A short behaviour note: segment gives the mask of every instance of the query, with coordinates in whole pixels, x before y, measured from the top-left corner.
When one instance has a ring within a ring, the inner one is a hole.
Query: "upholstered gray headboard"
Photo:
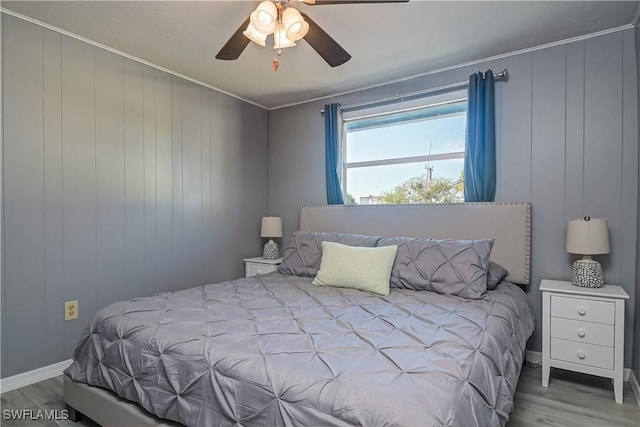
[[[507,280],[516,283],[526,285],[530,282],[530,253],[531,207],[530,203],[465,203],[461,204],[408,205],[340,205],[304,206],[300,208],[299,229],[306,231],[351,233],[368,235],[463,239],[495,238],[495,242],[490,259],[506,268],[511,272]]]

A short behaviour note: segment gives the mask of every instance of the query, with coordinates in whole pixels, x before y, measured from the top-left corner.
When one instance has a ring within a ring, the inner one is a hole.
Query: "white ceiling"
[[[250,44],[237,61],[218,61],[214,57],[230,36],[257,5],[258,1],[16,1],[2,1],[2,7],[81,36],[192,78],[267,108],[271,108],[365,87],[437,69],[592,33],[633,23],[640,2],[634,1],[550,1],[544,2],[508,1],[437,2],[413,0],[409,3],[310,6],[294,2],[295,6],[306,13],[353,56],[345,65],[330,68],[303,39],[295,47],[284,50],[277,73],[272,70],[273,49]]]

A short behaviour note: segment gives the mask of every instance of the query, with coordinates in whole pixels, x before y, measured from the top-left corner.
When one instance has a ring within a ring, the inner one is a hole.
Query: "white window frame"
[[[457,102],[468,100],[468,95],[465,89],[425,97],[408,101],[400,102],[388,105],[356,110],[354,111],[343,112],[343,120],[341,144],[341,157],[340,178],[343,194],[347,195],[347,169],[354,168],[398,164],[424,162],[455,159],[464,159],[465,151],[428,155],[382,159],[370,161],[350,162],[346,162],[347,148],[347,126],[349,122],[390,114],[410,111],[416,109],[421,109],[448,103]]]

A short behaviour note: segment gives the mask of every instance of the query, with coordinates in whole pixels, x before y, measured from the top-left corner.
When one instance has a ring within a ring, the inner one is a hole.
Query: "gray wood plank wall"
[[[81,332],[96,309],[118,300],[221,281],[243,275],[242,258],[260,254],[259,223],[267,208],[267,111],[125,58],[2,13],[3,93],[3,194],[2,377],[9,376],[70,358]],[[79,320],[63,321],[63,301],[79,299]]]
[[[640,379],[640,315],[636,315],[634,321],[634,330],[633,337],[634,341],[633,350],[633,359],[632,366],[636,379]],[[640,308],[640,239],[638,239],[636,247],[637,248],[636,257],[636,287],[635,304],[637,308]],[[636,61],[637,71],[636,78],[639,83],[640,81],[640,27],[636,27],[635,30],[636,56]],[[638,115],[639,135],[640,133],[640,85],[638,85]],[[640,215],[637,216],[637,231],[640,230]],[[640,212],[640,189],[637,203],[638,212]],[[637,163],[640,164],[640,151],[639,149]]]
[[[631,366],[635,304],[636,282],[638,195],[638,121],[636,51],[634,30],[630,29],[571,43],[510,56],[472,66],[466,66],[317,102],[269,111],[269,214],[284,216],[285,235],[290,235],[297,227],[298,207],[303,204],[326,202],[324,167],[323,117],[319,114],[323,104],[333,102],[350,104],[464,80],[472,73],[490,68],[496,71],[508,68],[510,80],[496,84],[496,110],[498,170],[497,201],[531,201],[533,206],[532,281],[527,290],[536,310],[538,325],[541,325],[541,296],[538,288],[541,278],[568,279],[573,258],[564,251],[567,220],[587,215],[608,218],[610,227],[611,254],[597,257],[603,264],[606,282],[622,285],[631,296],[626,312],[625,366]],[[541,334],[537,331],[528,345],[530,349],[541,351]]]

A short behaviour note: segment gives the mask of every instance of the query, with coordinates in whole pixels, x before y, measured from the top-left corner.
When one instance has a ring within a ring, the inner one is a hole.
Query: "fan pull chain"
[[[274,57],[273,61],[272,62],[272,67],[275,73],[276,71],[277,73],[279,66],[279,62],[277,58],[278,57]]]

